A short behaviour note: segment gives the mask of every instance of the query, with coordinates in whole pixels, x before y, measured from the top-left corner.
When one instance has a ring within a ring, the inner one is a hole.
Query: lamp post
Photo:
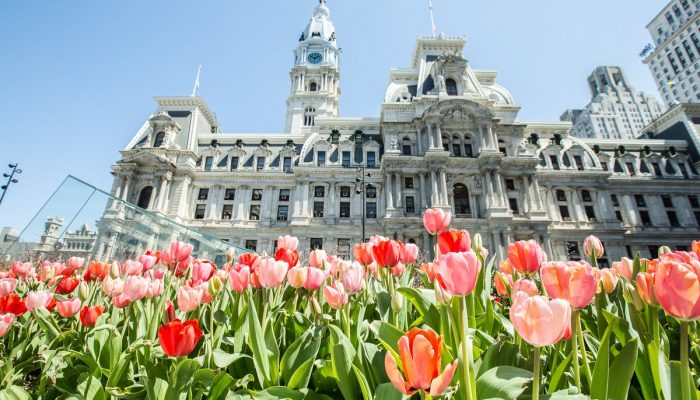
[[[367,185],[365,179],[371,177],[371,173],[366,173],[366,166],[358,166],[357,169],[358,175],[356,178],[356,183],[361,186],[356,187],[356,194],[362,194],[362,243],[366,243],[366,237],[365,233],[366,229],[366,188],[371,187],[371,183]]]
[[[19,164],[15,163],[16,164],[10,164],[8,165],[11,170],[10,174],[4,172],[3,177],[9,178],[6,184],[0,187],[3,191],[1,196],[0,194],[0,203],[1,205],[9,186],[13,183],[18,183],[18,180],[14,178],[14,174],[21,174],[22,170],[17,168]]]

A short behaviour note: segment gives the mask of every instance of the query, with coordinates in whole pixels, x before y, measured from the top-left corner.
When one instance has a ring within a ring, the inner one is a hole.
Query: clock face
[[[323,58],[322,54],[317,52],[312,52],[314,53],[310,53],[307,57],[308,62],[311,64],[319,64],[322,62]]]

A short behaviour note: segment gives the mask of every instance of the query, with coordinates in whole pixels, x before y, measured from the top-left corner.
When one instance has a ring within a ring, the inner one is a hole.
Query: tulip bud
[[[403,307],[404,303],[404,299],[400,292],[396,291],[392,292],[391,305],[393,311],[397,312]]]
[[[215,275],[209,280],[208,285],[208,291],[211,296],[214,296],[219,293],[223,286],[223,283],[221,279],[218,275]]]
[[[120,277],[120,268],[121,270],[118,260],[117,262],[116,260],[112,262],[110,270],[110,276],[114,279]]]
[[[483,246],[483,241],[482,236],[478,233],[476,233],[472,238],[472,248],[475,253],[480,254]]]
[[[310,299],[311,304],[314,312],[317,316],[321,316],[323,314],[322,311],[321,307],[317,300],[315,296],[312,296]]]
[[[234,248],[229,248],[226,253],[226,258],[227,262],[229,262],[234,259],[235,255],[235,253]]]
[[[165,301],[164,311],[162,321],[164,325],[166,325],[171,322],[175,319],[175,314],[174,305],[172,301],[168,299],[168,300]]]
[[[672,251],[669,246],[661,246],[658,251],[658,256],[665,255],[663,254],[668,254],[672,253]]]
[[[88,284],[84,281],[82,281],[79,285],[78,295],[80,299],[84,302],[89,296],[89,292],[90,292]]]
[[[440,283],[436,280],[434,283],[434,288],[436,299],[437,299],[439,303],[444,305],[449,304],[452,300],[452,295],[450,294],[441,287]]]

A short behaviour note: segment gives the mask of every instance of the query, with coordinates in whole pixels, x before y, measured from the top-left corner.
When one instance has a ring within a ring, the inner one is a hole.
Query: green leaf
[[[331,358],[333,369],[339,388],[345,399],[352,399],[356,398],[355,378],[351,375],[353,363],[356,353],[350,341],[342,332],[339,328],[333,325],[329,325],[331,336]]]
[[[290,389],[306,388],[311,376],[313,363],[319,351],[322,341],[320,328],[308,330],[288,347],[283,356],[280,363],[281,374],[284,381]],[[306,366],[302,369],[303,374],[299,374],[302,366]],[[295,376],[294,382],[291,381],[293,376]]]
[[[573,353],[569,352],[568,356],[561,361],[552,375],[549,381],[549,384],[547,392],[551,394],[558,390],[561,387],[560,382],[564,383],[566,381],[562,382],[562,377],[565,377],[565,372],[569,370],[569,367],[572,361],[573,357],[572,358]]]
[[[527,385],[532,379],[532,373],[523,369],[507,366],[500,366],[487,371],[478,378],[476,382],[476,391],[478,399],[517,399],[525,390]]]
[[[219,372],[214,378],[211,385],[207,399],[212,400],[222,400],[226,398],[230,390],[230,387],[234,384],[235,380],[227,373],[223,372]]]
[[[260,323],[252,294],[248,291],[248,307],[247,318],[249,331],[248,334],[249,346],[253,354],[253,359],[258,380],[263,389],[272,385],[271,368],[266,345],[264,334]]]
[[[171,374],[170,379],[169,386],[166,393],[166,399],[179,399],[181,393],[189,391],[190,386],[193,380],[195,374],[202,366],[196,361],[192,359],[184,359],[178,363],[175,369]]]
[[[360,370],[360,369],[353,365],[352,369],[354,372],[360,387],[361,392],[364,400],[372,400],[372,396],[371,389],[368,382],[364,375]]]
[[[637,348],[638,344],[636,339],[632,339],[626,344],[617,356],[611,365],[609,381],[614,383],[608,390],[608,399],[614,400],[617,399],[623,400],[627,399],[630,384],[634,371],[634,367],[636,362],[638,350]]]
[[[218,368],[226,368],[238,360],[242,358],[250,358],[250,356],[243,354],[238,353],[232,354],[226,352],[220,349],[215,349],[212,354],[214,363]]]
[[[131,361],[132,353],[125,353],[127,354],[122,354],[120,359],[116,366],[111,370],[107,384],[107,387],[114,387],[121,386],[120,384],[124,378],[129,369],[129,365]]]
[[[102,386],[100,380],[91,375],[87,374],[82,374],[80,380],[80,382],[77,389],[82,398],[88,400],[103,400],[107,397]]]
[[[612,330],[612,324],[605,331],[601,342],[599,348],[592,377],[592,386],[590,389],[591,398],[596,399],[608,399],[609,367],[610,338]]]
[[[31,400],[31,396],[25,390],[18,386],[13,385],[5,389],[0,390],[0,399],[7,400]]]
[[[398,391],[393,385],[392,383],[384,383],[379,385],[376,389],[374,399],[377,400],[400,400],[404,399],[403,394]]]
[[[297,367],[294,371],[291,377],[287,380],[287,387],[291,389],[298,389],[307,387],[312,373],[314,362],[314,358],[310,358]]]
[[[405,334],[403,332],[392,325],[382,321],[374,321],[370,326],[370,328],[384,347],[394,355],[397,360],[401,358],[398,351],[398,340]]]
[[[44,308],[37,308],[32,311],[32,314],[37,322],[42,328],[46,333],[48,340],[52,341],[59,336],[60,332],[58,325],[54,319],[50,314],[49,311]]]

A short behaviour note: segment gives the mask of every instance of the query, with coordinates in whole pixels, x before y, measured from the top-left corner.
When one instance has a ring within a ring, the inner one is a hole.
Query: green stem
[[[532,400],[538,400],[540,391],[540,380],[541,382],[540,373],[540,347],[535,346],[534,351],[534,362],[533,377]]]
[[[689,368],[688,339],[689,341],[688,330],[688,321],[680,321],[680,344],[681,366],[681,376],[682,398],[684,400],[691,400],[691,392]]]
[[[467,394],[467,400],[471,400],[474,398],[472,395],[470,361],[468,349],[468,322],[465,317],[466,311],[466,299],[463,295],[459,305],[460,305],[459,316],[460,328],[462,329],[461,336],[461,347],[464,379],[466,383],[465,389]]]
[[[343,316],[343,322],[345,334],[349,340],[353,341],[352,340],[350,332],[350,323],[348,310],[349,308],[349,303],[348,303],[341,308],[342,318]]]
[[[583,366],[584,374],[588,383],[589,389],[592,385],[592,377],[586,352],[586,348],[581,325],[580,318],[580,313],[577,313],[577,328],[578,340],[583,361]]]
[[[124,324],[122,328],[122,341],[126,338],[126,342],[128,345],[129,341],[127,337],[126,337],[129,319],[130,310],[131,308],[131,303],[124,308]]]
[[[213,363],[214,337],[214,303],[215,299],[212,299],[210,304],[209,327],[209,334],[210,338],[209,343],[209,351],[207,365],[213,368],[212,362]]]
[[[653,330],[654,343],[660,343],[659,321],[657,308],[654,306],[649,306],[651,317],[651,322]]]
[[[578,350],[577,339],[578,335],[576,331],[578,325],[577,323],[579,310],[572,310],[571,320],[571,328],[572,354],[572,360],[574,368],[574,379],[575,385],[580,394],[581,390],[580,375],[578,355]]]

